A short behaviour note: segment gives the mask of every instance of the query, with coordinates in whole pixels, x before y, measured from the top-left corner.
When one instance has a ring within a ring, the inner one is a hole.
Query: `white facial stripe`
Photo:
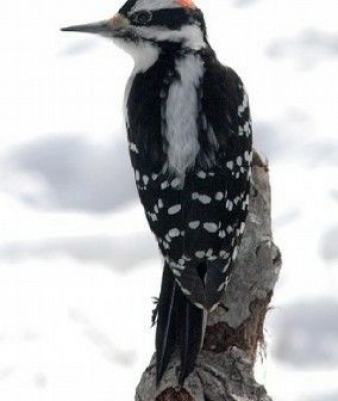
[[[135,43],[118,38],[113,39],[115,44],[131,55],[134,61],[134,73],[144,72],[152,66],[157,60],[159,56],[160,52],[159,47],[152,43],[143,42]]]
[[[174,0],[139,0],[132,9],[131,12],[134,12],[142,10],[155,10],[169,8],[180,8],[181,6]]]
[[[184,42],[185,46],[193,50],[199,50],[206,46],[201,29],[195,25],[187,25],[189,26],[184,26],[179,30],[162,29],[164,27],[138,27],[136,30],[138,34],[142,37],[146,39],[151,39],[157,42],[165,41],[178,42]]]

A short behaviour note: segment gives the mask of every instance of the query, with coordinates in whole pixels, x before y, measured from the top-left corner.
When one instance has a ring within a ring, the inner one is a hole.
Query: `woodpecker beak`
[[[122,15],[118,13],[112,18],[107,20],[81,25],[72,26],[66,27],[61,29],[61,31],[72,32],[80,32],[96,34],[107,37],[112,37],[119,36],[120,33],[124,31],[128,28],[130,24],[129,20]]]

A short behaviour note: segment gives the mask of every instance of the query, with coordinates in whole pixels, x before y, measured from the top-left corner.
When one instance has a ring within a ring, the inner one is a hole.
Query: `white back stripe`
[[[197,122],[198,112],[198,95],[197,90],[204,72],[204,63],[199,55],[189,54],[176,61],[176,70],[180,78],[172,83],[169,89],[167,101],[164,106],[164,114],[166,121],[166,129],[164,133],[168,142],[168,165],[169,171],[184,181],[186,171],[193,166],[200,149],[198,138],[198,126]]]

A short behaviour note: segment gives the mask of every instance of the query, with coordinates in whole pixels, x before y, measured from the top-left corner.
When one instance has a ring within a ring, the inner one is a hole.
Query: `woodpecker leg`
[[[152,299],[155,306],[153,310],[152,309],[151,322],[151,327],[154,327],[156,324],[158,312],[158,306],[159,298],[155,297],[152,298]]]

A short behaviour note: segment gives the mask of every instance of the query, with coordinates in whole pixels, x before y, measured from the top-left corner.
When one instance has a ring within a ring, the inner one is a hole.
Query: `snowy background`
[[[154,330],[150,329],[151,297],[158,294],[161,271],[160,259],[137,200],[128,156],[122,116],[123,91],[133,62],[107,40],[84,35],[59,33],[60,26],[98,20],[111,16],[122,4],[116,0],[17,0],[0,2],[0,133],[0,399],[6,401],[93,401],[132,400],[136,384],[153,351]],[[258,379],[266,385],[275,401],[338,401],[338,113],[338,9],[337,0],[198,0],[208,22],[210,40],[221,61],[236,69],[245,82],[250,95],[256,144],[270,157],[275,241],[283,252],[284,266],[267,323],[268,356],[257,370]]]

